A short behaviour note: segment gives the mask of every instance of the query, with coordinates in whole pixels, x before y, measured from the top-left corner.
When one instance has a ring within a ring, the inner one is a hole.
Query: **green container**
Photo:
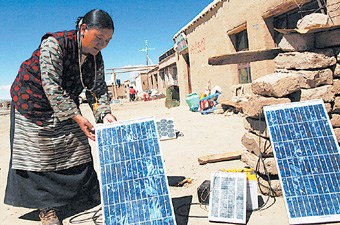
[[[199,95],[196,93],[194,92],[192,93],[188,95],[187,94],[186,101],[191,111],[198,111],[199,107]]]
[[[167,87],[166,92],[166,97],[165,106],[168,108],[174,107],[178,107],[180,104],[179,90],[179,86],[175,85],[174,85]]]

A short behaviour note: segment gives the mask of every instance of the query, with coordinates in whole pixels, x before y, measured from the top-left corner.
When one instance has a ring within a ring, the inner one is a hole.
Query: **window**
[[[312,2],[302,5],[298,8],[292,10],[288,12],[282,14],[278,16],[274,17],[274,28],[281,29],[293,29],[297,27],[297,24],[298,20],[309,14],[314,13],[320,13],[323,9],[325,12],[326,8],[324,7],[325,8],[320,8],[317,1],[312,1]],[[274,40],[276,44],[277,46],[281,40],[283,36],[283,34],[276,31],[274,31]]]
[[[252,82],[251,77],[250,63],[240,63],[242,64],[238,64],[238,73],[239,83],[241,84],[250,83]],[[235,45],[236,51],[248,51],[249,49],[248,41],[247,30],[244,30],[240,32],[235,34],[236,36],[236,47]]]

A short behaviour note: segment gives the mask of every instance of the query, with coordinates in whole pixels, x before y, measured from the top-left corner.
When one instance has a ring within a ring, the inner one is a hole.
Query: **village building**
[[[275,29],[291,29],[296,28],[297,21],[307,14],[314,13],[321,13],[328,14],[333,25],[339,23],[336,10],[339,6],[337,0],[328,0],[327,4],[322,0],[256,0],[254,1],[242,0],[235,1],[231,0],[215,0],[210,4],[189,23],[182,28],[174,35],[173,40],[175,43],[173,54],[164,53],[165,57],[160,58],[159,67],[159,78],[158,83],[169,81],[179,86],[181,104],[185,104],[185,100],[188,94],[195,92],[198,94],[204,93],[209,83],[213,88],[216,84],[223,90],[220,99],[232,99],[234,91],[235,85],[244,85],[249,84],[254,80],[274,72],[275,66],[273,59],[265,60],[256,59],[256,53],[248,62],[214,65],[209,64],[209,59],[218,56],[237,53],[242,51],[273,50],[277,49],[278,45],[284,35]]]
[[[177,68],[176,61],[177,63],[176,57],[176,53],[174,48],[171,48],[159,57],[159,61],[158,66],[153,69],[148,71],[149,72],[144,73],[145,74],[147,74],[147,81],[143,83],[147,86],[143,88],[144,91],[148,90],[151,92],[153,91],[159,95],[165,95],[168,88],[172,86],[178,86],[178,77]],[[139,76],[144,74],[143,73],[142,73],[136,77],[136,82],[139,77],[141,77]]]
[[[330,19],[330,25],[340,24],[340,18],[338,14],[340,3],[336,0],[289,0],[255,0],[250,2],[246,0],[235,1],[231,0],[214,0],[191,21],[178,31],[173,37],[174,46],[160,56],[158,65],[138,74],[133,85],[139,94],[149,93],[166,94],[167,90],[173,86],[179,86],[180,104],[186,104],[185,100],[189,94],[196,92],[199,96],[215,86],[219,86],[222,93],[218,99],[232,100],[236,92],[235,89],[242,87],[242,91],[251,96],[250,84],[255,80],[272,73],[276,70],[274,59],[280,51],[279,45],[285,35],[278,30],[296,28],[298,20],[311,13],[322,13],[328,15]],[[227,63],[217,62],[225,56],[234,59]],[[239,53],[250,53],[248,56],[236,55]],[[116,96],[122,98],[122,93]]]
[[[178,77],[177,68],[176,61],[177,63],[175,50],[176,49],[172,48],[159,57],[159,69],[160,85],[160,89],[164,92],[167,87],[174,85],[178,85]]]

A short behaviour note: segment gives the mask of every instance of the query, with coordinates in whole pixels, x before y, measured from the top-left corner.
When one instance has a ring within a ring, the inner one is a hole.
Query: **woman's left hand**
[[[106,123],[110,123],[118,121],[117,120],[115,116],[111,114],[107,114],[103,119],[103,123],[105,124]]]

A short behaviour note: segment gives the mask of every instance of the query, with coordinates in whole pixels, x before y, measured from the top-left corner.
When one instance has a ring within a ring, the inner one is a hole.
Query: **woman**
[[[78,201],[98,204],[100,199],[98,179],[94,169],[88,138],[95,141],[94,126],[80,113],[78,96],[85,88],[87,98],[97,122],[113,122],[117,119],[112,115],[109,102],[107,98],[108,93],[104,75],[104,66],[100,51],[107,46],[113,34],[114,28],[111,17],[105,12],[101,10],[93,10],[77,20],[76,30],[49,33],[43,36],[40,46],[33,54],[31,58],[22,63],[18,74],[11,88],[12,105],[11,116],[11,158],[5,198],[5,203],[14,206],[40,209],[39,216],[43,225],[60,224],[56,211]]]

